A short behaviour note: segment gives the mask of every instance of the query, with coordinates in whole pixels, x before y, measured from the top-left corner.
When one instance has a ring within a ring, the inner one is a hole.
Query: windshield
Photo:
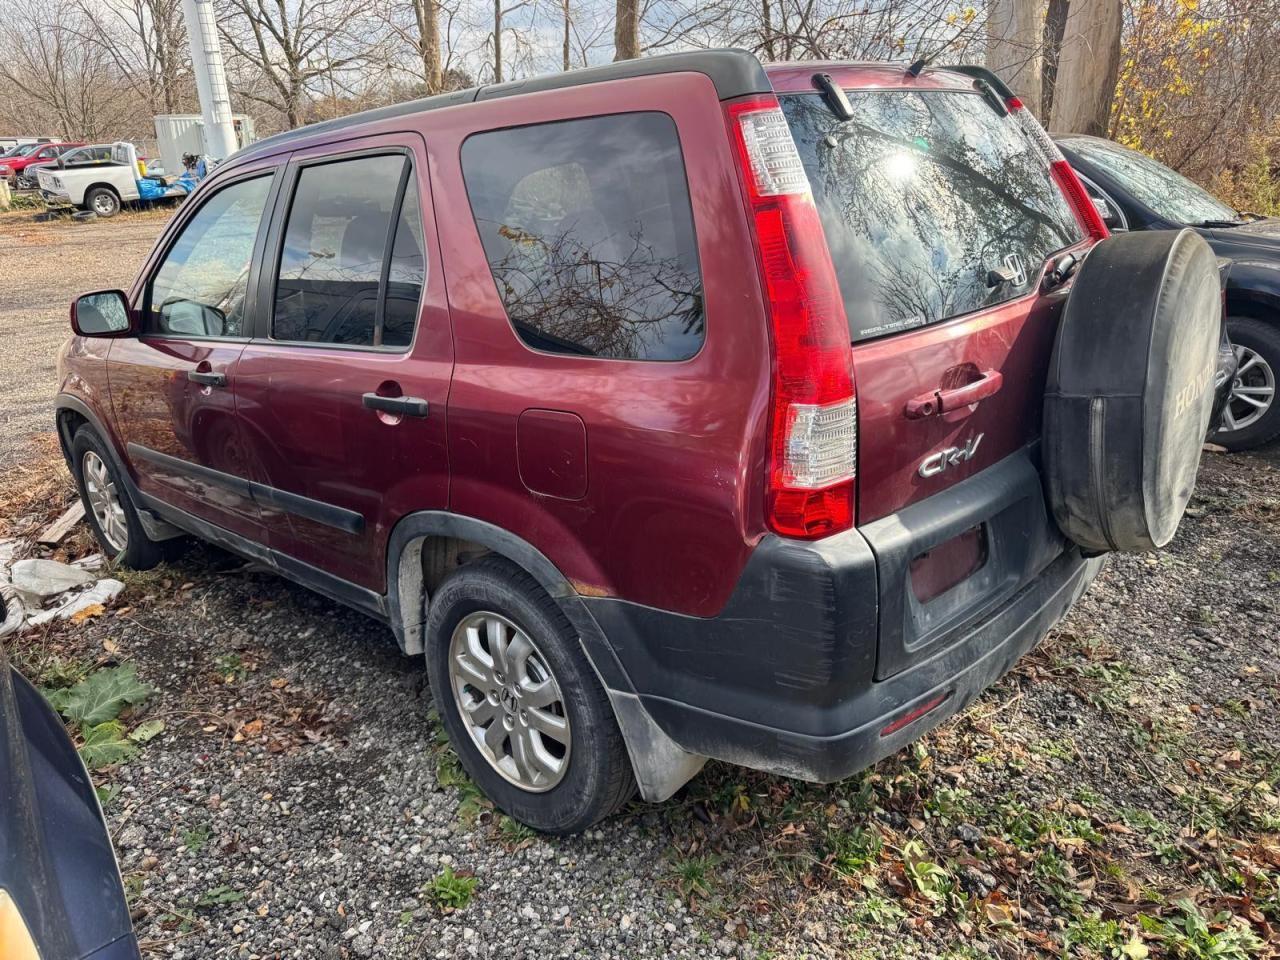
[[[21,145],[13,149],[11,153],[5,155],[9,158],[25,157],[43,145],[38,144],[29,144]]]
[[[1035,289],[1047,258],[1084,238],[1084,232],[1052,178],[1046,160],[1012,118],[1002,116],[980,95],[963,91],[847,91],[853,119],[840,121],[819,94],[789,94],[780,98],[810,182],[839,279],[853,341],[869,339],[941,321],[1019,297]]]
[[[1196,225],[1208,221],[1242,222],[1238,212],[1183,176],[1146,155],[1109,141],[1090,139],[1066,139],[1065,145],[1113,177],[1140,202],[1165,219],[1175,223]]]

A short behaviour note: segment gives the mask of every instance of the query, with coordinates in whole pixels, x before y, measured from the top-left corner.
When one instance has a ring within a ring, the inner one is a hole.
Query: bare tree
[[[1038,0],[990,0],[986,24],[987,43],[986,65],[1017,93],[1023,104],[1037,115],[1041,115],[1040,10]]]
[[[6,4],[0,11],[0,79],[6,88],[6,96],[0,99],[0,115],[17,129],[54,133],[69,139],[99,140],[138,127],[137,102],[126,95],[129,85],[121,80],[101,46],[84,41],[91,27],[80,8],[69,0],[57,0],[49,5]]]
[[[360,0],[313,0],[292,4],[279,0],[223,0],[218,29],[231,50],[265,80],[266,93],[242,87],[235,91],[241,96],[281,111],[290,127],[303,123],[311,85],[321,81],[332,91],[349,86],[346,75],[370,59],[375,43],[367,37],[366,4]]]
[[[185,27],[179,0],[124,0],[118,3],[90,3],[81,0],[80,7],[87,26],[87,40],[100,46],[122,78],[144,97],[151,113],[174,113],[187,97],[190,85],[190,69]]]
[[[1073,0],[1068,9],[1062,44],[1058,54],[1050,128],[1056,131],[1106,136],[1118,74],[1121,46],[1122,18],[1121,0]]]
[[[617,0],[616,5],[614,38],[615,50],[614,60],[619,61],[640,57],[640,39],[639,35],[640,19],[639,0]]]

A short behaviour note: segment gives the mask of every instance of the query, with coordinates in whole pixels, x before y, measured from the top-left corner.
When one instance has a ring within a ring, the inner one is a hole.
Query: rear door
[[[375,593],[386,592],[386,543],[396,520],[413,510],[442,509],[448,505],[449,472],[444,426],[453,348],[428,183],[425,144],[416,132],[368,137],[294,152],[282,189],[261,285],[262,321],[241,358],[237,398],[270,545],[276,552]]]
[[[877,553],[882,575],[880,676],[888,676],[924,655],[933,641],[994,604],[1037,574],[1054,552],[1032,461],[1039,432],[1043,389],[1065,290],[1046,293],[1041,281],[1054,258],[1085,241],[1085,232],[1050,174],[1049,161],[1012,116],[997,108],[965,80],[961,83],[847,90],[854,117],[842,121],[818,93],[780,97],[811,183],[839,279],[850,327],[858,408],[858,522]],[[960,484],[998,464],[976,487]]]

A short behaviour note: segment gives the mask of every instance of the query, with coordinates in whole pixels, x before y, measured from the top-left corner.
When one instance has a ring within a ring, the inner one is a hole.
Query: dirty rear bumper
[[[818,783],[842,779],[896,751],[969,704],[1028,651],[1057,623],[1102,568],[1103,558],[1088,559],[1060,539],[1044,509],[1038,473],[1027,454],[984,472],[968,490],[951,489],[940,521],[928,502],[885,523],[808,544],[767,536],[756,549],[731,600],[718,617],[692,618],[607,598],[584,598],[650,720],[683,751]],[[988,581],[996,592],[935,630],[919,634],[929,642],[904,659],[895,632],[917,615],[903,568],[909,558],[956,530],[987,521],[1010,524],[1016,541],[994,551],[988,566],[1024,564],[1017,582]],[[883,736],[884,728],[941,697],[942,703],[920,718]],[[887,651],[896,659],[889,675],[876,661]]]

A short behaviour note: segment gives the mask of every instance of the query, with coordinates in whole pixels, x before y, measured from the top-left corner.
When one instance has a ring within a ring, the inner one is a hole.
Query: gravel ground
[[[98,775],[140,939],[151,954],[171,958],[649,957],[937,958],[1107,956],[1141,936],[1153,957],[1178,956],[1172,935],[1137,920],[1177,918],[1184,895],[1213,920],[1212,936],[1255,936],[1235,958],[1273,956],[1280,911],[1280,752],[1280,476],[1270,455],[1206,456],[1196,498],[1173,546],[1160,556],[1118,557],[1050,639],[968,710],[905,752],[844,783],[820,788],[714,764],[667,805],[634,805],[586,835],[569,840],[537,837],[487,808],[444,747],[420,661],[400,657],[389,631],[362,616],[200,545],[155,572],[126,575],[126,594],[103,617],[24,637],[12,654],[30,676],[54,684],[69,668],[130,661],[157,692],[126,721],[163,720],[165,728],[133,761]],[[446,873],[474,881],[474,892],[448,906]],[[11,399],[3,396],[5,441],[13,450]],[[4,324],[20,313],[5,287]],[[10,529],[36,529],[31,517]]]
[[[172,211],[167,208],[144,213],[126,212],[111,220],[81,224],[64,221],[37,225],[28,211],[0,214],[0,339],[5,344],[3,366],[0,370],[0,464],[9,464],[31,451],[30,435],[49,431],[52,413],[51,401],[56,389],[55,353],[69,335],[68,312],[70,301],[77,293],[98,289],[129,286]]]
[[[63,659],[131,660],[158,691],[138,718],[164,720],[167,729],[135,760],[103,778],[114,794],[106,809],[144,943],[169,957],[454,957],[961,956],[960,944],[996,956],[1019,956],[1041,941],[1054,956],[1070,913],[1051,886],[1037,894],[1035,868],[964,856],[967,841],[1006,853],[1010,809],[1050,810],[1066,801],[1085,804],[1099,828],[1146,810],[1176,838],[1199,814],[1180,799],[1199,787],[1225,791],[1231,771],[1213,772],[1218,757],[1250,781],[1278,774],[1280,641],[1276,580],[1280,578],[1280,485],[1274,468],[1254,457],[1210,458],[1200,493],[1173,549],[1159,557],[1118,557],[1052,638],[966,713],[926,738],[921,749],[880,764],[871,774],[828,789],[713,765],[670,804],[638,804],[585,836],[566,840],[537,838],[484,808],[443,749],[420,662],[401,657],[384,627],[209,548],[195,547],[169,568],[130,577],[123,611],[36,641]],[[970,928],[945,915],[914,916],[915,896],[883,899],[899,906],[879,919],[867,906],[894,892],[892,857],[914,839],[978,897],[1019,893],[1024,911],[1013,930]],[[1189,885],[1187,877],[1110,834],[1087,844],[1109,863],[1126,863],[1140,903]],[[833,838],[873,828],[886,838],[876,886],[828,882]],[[466,908],[444,912],[424,888],[447,867],[477,881]],[[1121,895],[1100,885],[1086,896],[1100,906]],[[1087,877],[1092,850],[1084,850],[1070,876]],[[1210,773],[1201,784],[1187,761]]]

